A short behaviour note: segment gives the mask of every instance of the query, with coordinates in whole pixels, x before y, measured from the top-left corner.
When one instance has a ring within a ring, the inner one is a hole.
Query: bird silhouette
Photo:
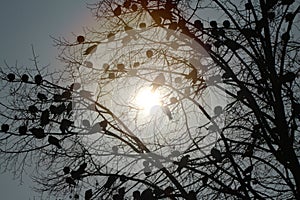
[[[228,20],[224,20],[223,23],[224,28],[230,28],[230,21]]]
[[[136,4],[133,4],[131,7],[131,8],[135,13],[138,9],[138,8]]]
[[[187,200],[197,200],[197,193],[193,190],[192,190],[188,192]]]
[[[104,120],[99,123],[99,124],[102,130],[105,131],[108,125],[108,121],[106,120]]]
[[[67,119],[62,119],[61,124],[60,122],[60,127],[59,127],[62,133],[65,134],[67,131],[68,133],[69,128],[73,123],[74,122]]]
[[[39,74],[35,76],[34,79],[35,83],[38,85],[40,85],[42,83],[43,79],[41,75]]]
[[[38,93],[37,96],[38,99],[43,102],[47,100],[47,96],[46,95],[42,93]]]
[[[9,129],[9,125],[7,124],[2,124],[1,127],[1,131],[4,132],[8,132]]]
[[[87,166],[87,162],[86,164],[85,162],[81,164],[78,169],[77,172],[81,174],[81,175],[85,173],[85,170]]]
[[[67,166],[63,168],[64,175],[65,174],[69,174],[70,172],[70,167]]]
[[[85,41],[85,37],[81,35],[77,36],[77,42],[80,44],[84,42]]]
[[[39,110],[38,109],[35,105],[32,105],[28,107],[28,111],[34,116],[36,116],[36,114]]]
[[[70,185],[76,185],[76,183],[73,178],[69,177],[66,178],[66,183],[68,183]]]
[[[42,138],[46,137],[46,133],[45,135],[44,130],[43,128],[38,128],[34,127],[28,130],[38,139],[44,139]]]
[[[27,132],[27,126],[25,125],[21,126],[20,126],[18,130],[20,135],[25,135]]]
[[[113,11],[114,15],[118,17],[119,16],[121,15],[121,7],[119,4]]]
[[[71,173],[71,177],[75,180],[79,180],[81,177],[82,173],[79,172],[81,171],[76,170],[72,170]]]
[[[171,200],[175,200],[175,198],[173,194],[172,193],[174,192],[174,188],[171,186],[169,186],[165,188],[163,192],[165,196],[170,198]]]
[[[211,154],[214,159],[218,162],[221,162],[222,160],[221,152],[217,149],[216,148],[212,148],[211,150]]]
[[[186,155],[182,157],[178,164],[178,167],[176,171],[180,174],[181,174],[181,170],[185,167],[186,167],[189,161],[189,159],[190,155]]]
[[[109,176],[106,182],[103,186],[104,188],[109,189],[110,189],[117,179],[119,177],[112,175],[110,176]]]
[[[92,189],[88,189],[90,190],[85,191],[85,200],[90,200],[92,198],[93,194]]]
[[[186,74],[185,78],[188,79],[192,80],[193,83],[196,83],[197,82],[198,74],[197,70],[194,66],[192,70],[187,76]]]
[[[54,94],[53,97],[54,102],[61,102],[62,100],[62,95],[60,94]]]
[[[125,192],[125,187],[122,187],[118,189],[118,193],[122,199],[124,198],[126,191]]]
[[[70,90],[67,90],[65,91],[61,94],[62,98],[66,100],[71,99],[72,94]]]
[[[159,87],[165,84],[165,77],[163,73],[161,73],[153,80],[152,85],[152,90],[150,90],[154,93],[157,89]]]
[[[74,103],[70,102],[67,104],[66,111],[67,115],[70,115],[72,110],[73,110],[73,104]]]
[[[43,126],[44,126],[50,123],[50,118],[49,120],[50,113],[48,109],[47,109],[43,111],[42,112],[40,119],[40,125]]]
[[[281,77],[281,82],[284,83],[292,83],[296,78],[296,74],[292,72],[288,72]]]
[[[15,80],[15,75],[11,73],[9,73],[8,75],[7,73],[7,78],[9,82],[11,82]]]
[[[59,142],[59,139],[53,136],[49,136],[48,139],[48,143],[55,146],[60,149],[62,148],[62,147]]]
[[[117,194],[113,195],[113,200],[124,200],[124,199],[120,194]]]
[[[56,114],[59,115],[63,114],[66,110],[66,107],[64,103],[63,103],[59,105],[58,105],[56,110]]]
[[[131,5],[131,0],[125,0],[124,4],[123,2],[123,7],[127,9],[129,9]]]
[[[141,195],[141,199],[146,200],[155,200],[155,198],[151,189],[147,189],[143,191]]]
[[[140,191],[137,190],[133,192],[133,200],[142,200],[141,197]]]
[[[26,83],[27,81],[28,83],[29,77],[27,74],[23,74],[21,78],[21,81]]]
[[[96,51],[97,47],[96,43],[95,45],[93,45],[87,48],[84,53],[83,55],[87,55],[92,54]]]
[[[208,183],[208,178],[209,180],[208,176],[204,176],[202,179],[202,184],[205,185]]]
[[[177,7],[176,2],[174,2],[171,0],[167,0],[165,4],[165,9],[169,11],[176,8]]]

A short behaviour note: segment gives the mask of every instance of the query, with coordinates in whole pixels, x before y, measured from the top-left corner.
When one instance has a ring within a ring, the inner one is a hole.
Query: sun
[[[139,108],[143,110],[147,113],[149,114],[152,108],[156,107],[161,105],[161,98],[158,92],[158,91],[153,92],[152,93],[151,88],[142,88],[138,93],[136,97],[136,104]]]

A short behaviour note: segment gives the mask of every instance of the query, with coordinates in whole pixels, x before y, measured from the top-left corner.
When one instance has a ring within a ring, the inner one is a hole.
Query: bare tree
[[[87,199],[165,199],[299,199],[300,194],[299,133],[299,119],[300,109],[299,94],[298,23],[299,2],[292,0],[270,1],[182,1],[168,0],[164,1],[132,0],[121,1],[107,0],[88,5],[98,21],[99,27],[85,28],[85,35],[75,35],[73,42],[60,37],[53,40],[60,50],[59,59],[66,64],[64,72],[50,73],[40,67],[34,55],[34,69],[21,71],[16,66],[12,72],[2,68],[2,91],[6,92],[1,103],[2,132],[0,138],[2,165],[22,174],[28,165],[35,164],[36,170],[35,179],[39,190],[58,197],[69,196],[75,199],[81,196]]]

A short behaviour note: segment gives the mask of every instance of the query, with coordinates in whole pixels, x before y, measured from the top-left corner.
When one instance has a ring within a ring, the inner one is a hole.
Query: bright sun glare
[[[138,107],[142,109],[148,113],[150,113],[151,109],[155,106],[161,105],[161,100],[160,96],[157,91],[153,93],[150,88],[145,88],[141,90],[140,90],[137,95],[136,98],[136,103],[138,106]]]

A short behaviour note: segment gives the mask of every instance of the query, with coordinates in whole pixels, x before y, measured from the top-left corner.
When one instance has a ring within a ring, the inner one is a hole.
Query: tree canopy
[[[97,20],[96,27],[86,27],[83,34],[74,35],[73,39],[53,38],[59,52],[59,59],[64,67],[61,71],[53,71],[39,65],[35,52],[33,58],[33,67],[24,68],[5,66],[1,67],[1,120],[0,145],[1,169],[9,169],[20,175],[31,167],[35,167],[33,177],[37,184],[37,190],[57,198],[111,199],[115,200],[130,199],[138,200],[165,199],[300,199],[300,166],[299,159],[300,141],[299,126],[300,112],[299,89],[299,2],[294,0],[226,1],[128,0],[122,1],[104,0],[87,5]]]

